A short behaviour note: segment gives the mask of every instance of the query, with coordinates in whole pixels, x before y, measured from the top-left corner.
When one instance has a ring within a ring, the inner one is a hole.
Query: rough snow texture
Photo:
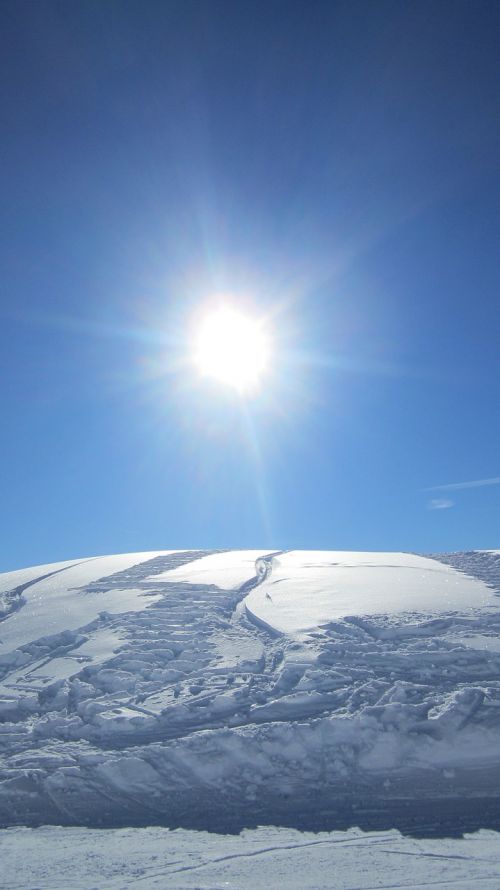
[[[270,822],[315,830],[358,825],[366,829],[396,827],[415,832],[452,833],[500,825],[500,646],[499,553],[441,555],[436,561],[407,554],[288,554],[180,551],[107,558],[29,570],[0,585],[5,606],[0,629],[0,824],[134,825],[159,824],[231,831]],[[268,607],[264,617],[255,611],[256,602]]]

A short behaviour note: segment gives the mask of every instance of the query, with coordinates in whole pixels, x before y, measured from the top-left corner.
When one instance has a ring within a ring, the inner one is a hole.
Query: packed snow
[[[130,887],[151,890],[272,890],[284,886],[291,890],[418,890],[430,886],[445,890],[496,890],[500,885],[500,846],[498,834],[484,830],[461,839],[407,838],[395,830],[366,833],[353,829],[343,832],[314,833],[274,827],[245,830],[239,835],[216,835],[212,833],[154,828],[100,830],[76,828],[57,828],[48,826],[37,829],[13,828],[0,832],[0,849],[3,890],[120,890]]]
[[[278,826],[286,846],[289,833],[344,831],[354,826],[366,833],[394,830],[432,837],[500,827],[500,552],[489,551],[428,556],[396,553],[277,552],[259,551],[167,551],[72,561],[0,576],[0,821],[4,846],[15,836],[35,845],[37,836],[15,826],[59,825],[115,828],[160,825],[167,846],[181,836],[177,828],[236,833],[244,829],[258,846],[257,825]],[[44,886],[41,874],[32,886]]]

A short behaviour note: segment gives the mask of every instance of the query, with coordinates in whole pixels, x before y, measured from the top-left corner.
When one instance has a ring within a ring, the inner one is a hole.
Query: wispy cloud
[[[428,509],[433,510],[439,510],[448,509],[454,506],[455,502],[453,500],[445,498],[437,498],[429,501],[428,505]]]
[[[445,491],[470,489],[488,486],[500,485],[500,476],[486,479],[470,481],[453,483],[441,485],[425,488],[424,491]]]

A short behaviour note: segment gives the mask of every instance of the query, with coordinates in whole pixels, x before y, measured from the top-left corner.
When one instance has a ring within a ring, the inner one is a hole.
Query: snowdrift
[[[366,828],[399,827],[404,830],[453,832],[500,825],[500,552],[482,551],[428,557],[400,553],[276,552],[262,551],[167,551],[77,560],[0,575],[0,824],[133,825],[158,824],[232,831],[266,822],[316,830],[358,825]]]

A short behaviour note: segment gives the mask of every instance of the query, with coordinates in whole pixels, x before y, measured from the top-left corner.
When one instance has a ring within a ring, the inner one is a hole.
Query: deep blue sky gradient
[[[219,0],[68,2],[4,2],[1,7],[0,98],[1,102],[0,457],[1,503],[0,570],[86,555],[158,548],[240,547],[439,550],[500,547],[500,485],[429,493],[428,487],[500,476],[500,169],[500,6],[497,2],[452,0],[319,2]],[[265,317],[277,351],[263,394],[246,405],[220,387],[196,380],[186,362],[190,326],[198,308],[223,291]]]

